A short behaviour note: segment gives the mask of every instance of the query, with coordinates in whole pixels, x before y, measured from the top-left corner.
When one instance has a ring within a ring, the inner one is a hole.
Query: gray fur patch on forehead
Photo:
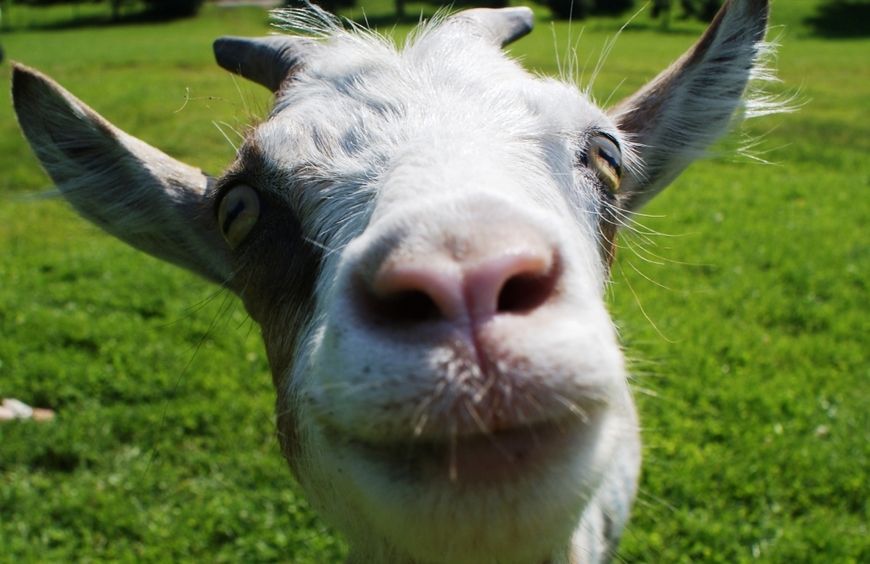
[[[574,87],[548,80],[545,88],[541,80],[528,73],[485,34],[477,33],[464,17],[479,10],[471,10],[448,16],[441,14],[422,24],[399,46],[390,38],[348,22],[349,28],[345,29],[333,16],[316,9],[279,11],[277,17],[284,27],[317,38],[319,48],[308,51],[303,62],[277,95],[271,116],[275,117],[292,107],[308,102],[304,116],[315,103],[332,107],[332,119],[340,120],[349,112],[371,112],[385,116],[406,115],[416,110],[431,113],[431,107],[446,102],[456,105],[457,113],[464,107],[474,107],[473,113],[479,116],[481,107],[492,108],[492,113],[508,114],[513,119],[501,124],[522,126],[521,117],[527,104],[538,115],[546,108],[542,101],[555,97],[551,107],[564,113],[566,96],[575,104],[584,97]],[[525,125],[534,132],[542,130],[539,123]],[[576,129],[577,125],[566,120],[565,127]],[[606,122],[607,118],[596,110],[597,117]],[[509,10],[491,10],[500,13]]]
[[[456,25],[425,24],[400,47],[371,30],[319,29],[318,46],[279,91],[272,113],[251,135],[277,180],[293,177],[292,182],[274,182],[260,188],[277,192],[300,217],[306,235],[335,250],[353,238],[366,223],[384,178],[397,168],[419,170],[416,176],[437,174],[473,154],[475,167],[517,169],[517,175],[540,184],[541,175],[569,179],[574,146],[583,131],[599,129],[618,135],[610,119],[573,85],[529,73],[495,44]]]
[[[400,48],[388,39],[368,30],[347,30],[336,28],[321,32],[320,48],[312,51],[303,64],[278,94],[269,121],[288,123],[283,131],[299,136],[296,141],[287,139],[306,154],[305,145],[316,145],[328,152],[340,147],[356,152],[362,143],[383,142],[384,148],[406,141],[408,136],[432,129],[482,132],[493,141],[527,139],[553,135],[569,135],[593,126],[616,131],[609,119],[574,86],[533,76],[491,42],[469,33],[462,25],[425,24]],[[322,155],[329,161],[335,154]]]

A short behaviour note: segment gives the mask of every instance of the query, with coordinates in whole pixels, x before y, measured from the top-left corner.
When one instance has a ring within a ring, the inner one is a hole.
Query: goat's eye
[[[221,200],[218,210],[218,220],[220,229],[229,246],[234,249],[245,239],[259,219],[260,211],[260,203],[258,193],[248,185],[238,185],[226,191]]]
[[[586,161],[600,179],[613,194],[618,193],[622,174],[622,155],[617,143],[610,136],[599,134],[590,139],[586,157]]]

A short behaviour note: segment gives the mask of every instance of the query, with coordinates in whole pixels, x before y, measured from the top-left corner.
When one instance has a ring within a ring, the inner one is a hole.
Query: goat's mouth
[[[534,476],[542,472],[551,471],[569,458],[576,448],[576,443],[594,432],[593,428],[598,426],[592,421],[571,417],[564,420],[542,423],[526,427],[469,436],[453,436],[440,441],[436,440],[378,443],[333,434],[333,440],[342,445],[356,458],[364,460],[395,480],[412,483],[427,482],[440,482],[460,487],[499,484]]]

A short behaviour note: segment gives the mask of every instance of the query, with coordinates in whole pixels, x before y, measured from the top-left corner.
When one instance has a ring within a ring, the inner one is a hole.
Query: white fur
[[[758,0],[732,1],[706,52],[691,65],[670,68],[655,88],[643,90],[608,115],[574,85],[530,75],[499,49],[498,29],[520,30],[527,13],[514,11],[511,24],[476,32],[474,18],[440,20],[422,27],[401,49],[371,31],[345,30],[319,10],[284,13],[288,25],[305,28],[318,39],[292,60],[278,60],[294,73],[279,91],[269,119],[252,130],[232,171],[243,172],[252,153],[260,160],[255,178],[244,180],[288,216],[298,218],[305,243],[321,253],[318,272],[290,274],[314,277],[314,296],[280,296],[264,308],[236,278],[281,276],[245,262],[218,240],[212,186],[232,183],[232,174],[216,184],[110,126],[81,102],[39,73],[17,69],[15,105],[24,131],[62,191],[85,216],[136,246],[229,285],[242,296],[263,327],[279,397],[279,426],[291,464],[314,505],[350,539],[352,562],[602,562],[612,555],[634,498],[640,459],[638,426],[618,340],[602,299],[609,267],[603,231],[655,194],[728,127],[760,52],[767,4]],[[430,329],[385,327],[362,311],[360,289],[390,261],[455,272],[489,256],[529,251],[560,265],[555,285],[543,304],[519,315],[497,315],[480,326],[440,319]],[[475,441],[506,441],[504,429],[546,433],[542,459],[521,463],[494,453],[490,465],[494,478],[464,481],[458,453]],[[608,133],[623,149],[625,176],[621,195],[608,197],[592,169],[580,162],[591,137]],[[302,243],[258,238],[280,262]],[[770,112],[771,106],[756,102],[749,113]],[[395,456],[403,446],[422,455]]]

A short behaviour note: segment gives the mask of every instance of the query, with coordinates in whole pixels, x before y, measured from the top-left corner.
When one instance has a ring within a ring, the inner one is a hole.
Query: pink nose
[[[383,320],[398,322],[422,322],[440,320],[455,322],[468,321],[476,325],[500,314],[521,314],[535,310],[548,302],[555,292],[558,279],[558,266],[554,250],[545,244],[536,242],[507,245],[501,248],[488,243],[483,251],[471,252],[458,259],[444,253],[418,254],[410,258],[388,257],[382,264],[369,284],[371,312]]]

